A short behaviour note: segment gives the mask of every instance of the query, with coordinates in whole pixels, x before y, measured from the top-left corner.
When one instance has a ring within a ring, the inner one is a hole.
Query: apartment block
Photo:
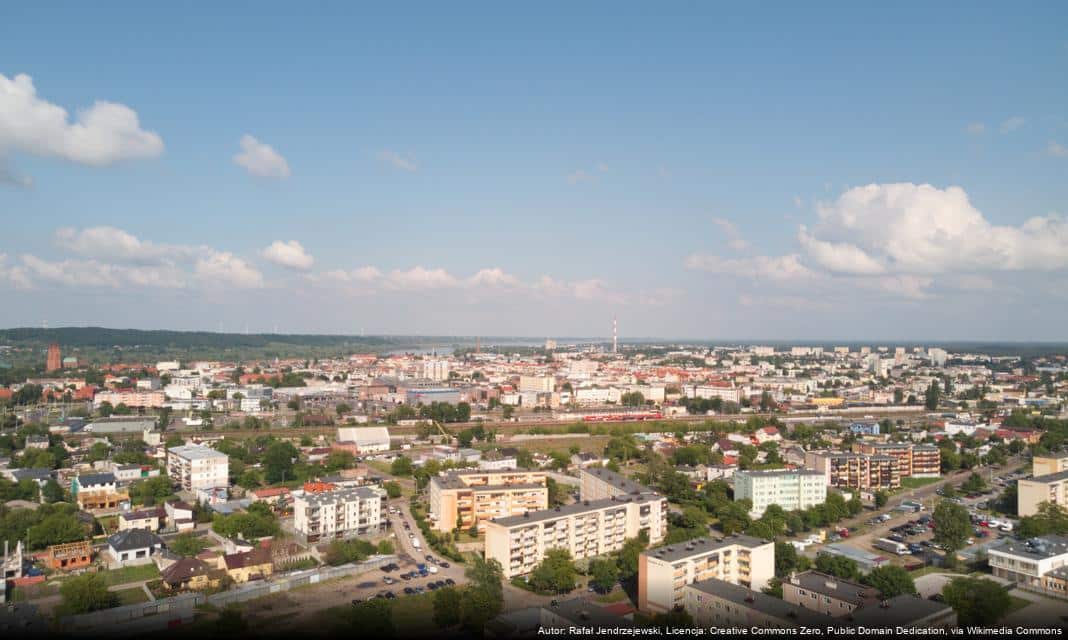
[[[734,474],[734,492],[735,500],[747,499],[752,500],[751,517],[761,517],[768,505],[777,504],[786,511],[803,510],[826,501],[827,491],[826,477],[824,473],[812,470],[773,470],[769,471],[739,471]]]
[[[1037,514],[1040,503],[1047,502],[1068,508],[1068,470],[1056,473],[1018,480],[1018,515],[1022,517]]]
[[[1047,595],[1068,600],[1068,537],[1059,535],[1050,535],[1025,541],[1007,540],[988,549],[988,556],[993,575],[1010,580],[1019,587]]]
[[[316,493],[305,493],[294,498],[294,529],[309,542],[315,542],[348,538],[377,531],[381,523],[381,505],[385,494],[382,490],[370,487],[357,487]]]
[[[799,574],[795,572],[782,581],[783,598],[786,602],[833,617],[842,617],[850,615],[854,610],[866,604],[878,603],[879,592],[874,588],[830,575],[815,571],[807,571]]]
[[[902,485],[898,467],[898,458],[886,455],[870,455],[848,452],[807,452],[805,458],[806,467],[823,473],[829,486],[873,490],[898,488]]]
[[[430,518],[432,528],[438,531],[451,531],[456,528],[467,529],[474,525],[481,531],[485,530],[485,522],[493,518],[501,518],[520,515],[530,511],[548,509],[548,494],[545,471],[523,469],[481,470],[450,471],[430,480]]]
[[[749,536],[737,535],[721,539],[701,538],[670,546],[647,550],[639,556],[638,575],[638,607],[641,612],[662,613],[684,604],[684,586],[713,578],[761,591],[775,575],[774,543]]]
[[[206,446],[189,445],[167,449],[166,464],[168,474],[183,490],[190,491],[229,486],[229,468],[227,455]]]
[[[621,474],[605,468],[581,468],[579,472],[580,484],[580,500],[597,501],[619,496],[653,493],[651,489],[632,480]]]
[[[1041,456],[1037,455],[1033,457],[1033,476],[1037,477],[1060,473],[1068,470],[1068,455],[1051,455]]]
[[[650,544],[657,544],[664,539],[667,529],[668,504],[666,499],[656,494],[641,494],[591,501],[583,501],[549,510],[529,512],[520,515],[485,521],[486,540],[485,545],[485,558],[498,560],[503,568],[505,579],[530,573],[551,549],[566,549],[575,560],[617,552],[627,539],[638,537],[643,530],[648,536]]]
[[[903,478],[912,477],[937,477],[941,476],[940,457],[940,449],[932,445],[928,445],[905,443],[889,443],[859,442],[854,445],[854,451],[862,454],[891,456],[897,459],[899,476]]]

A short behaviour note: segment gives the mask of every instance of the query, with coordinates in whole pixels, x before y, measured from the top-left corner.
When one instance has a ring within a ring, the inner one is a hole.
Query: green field
[[[133,582],[156,579],[160,577],[160,573],[155,564],[151,563],[145,565],[126,567],[114,570],[103,571],[99,573],[109,587],[111,586]]]
[[[908,477],[901,479],[901,486],[905,489],[913,489],[918,488],[940,481],[942,477],[928,478],[920,478]]]
[[[119,606],[142,603],[149,600],[148,596],[142,588],[138,587],[135,587],[112,592],[119,596]]]

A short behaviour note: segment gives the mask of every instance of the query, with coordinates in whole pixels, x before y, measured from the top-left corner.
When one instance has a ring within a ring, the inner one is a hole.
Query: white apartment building
[[[1049,535],[1025,541],[1007,540],[988,549],[988,556],[993,575],[1010,580],[1019,587],[1063,599],[1068,599],[1068,537],[1057,535]]]
[[[724,401],[740,403],[742,398],[743,389],[732,385],[684,385],[682,391],[684,396],[690,398],[708,399],[719,398]]]
[[[220,487],[229,487],[229,468],[227,455],[206,446],[188,445],[167,449],[166,466],[168,474],[183,490],[190,491]]]
[[[607,388],[593,387],[583,387],[574,391],[573,395],[575,402],[581,405],[596,405],[610,403],[617,403],[620,401],[621,393],[620,389],[612,387]]]
[[[637,537],[642,530],[646,531],[651,545],[659,543],[666,536],[668,507],[667,499],[655,494],[643,494],[593,501],[585,501],[549,510],[530,512],[522,515],[490,520],[485,523],[486,538],[485,547],[485,558],[497,560],[503,568],[506,579],[529,573],[542,561],[548,551],[556,548],[568,550],[574,559],[590,558],[619,551],[627,539]]]
[[[580,500],[587,501],[597,501],[621,496],[653,493],[652,490],[618,473],[606,468],[595,467],[579,469],[580,487]]]
[[[448,379],[450,374],[450,363],[446,360],[431,359],[423,361],[423,377],[436,381],[443,381]]]
[[[521,375],[519,383],[519,391],[525,393],[550,393],[554,391],[555,381],[552,376],[535,376]]]
[[[664,613],[684,604],[686,585],[713,578],[744,586],[755,591],[761,591],[774,576],[775,566],[774,543],[749,536],[737,535],[722,539],[700,538],[669,546],[646,550],[639,556],[638,575],[638,607],[641,612]]]
[[[734,474],[734,490],[735,500],[748,499],[752,501],[751,517],[761,517],[768,506],[776,503],[786,511],[803,510],[826,501],[827,493],[827,479],[823,472],[812,470],[773,470],[771,471],[739,471]]]
[[[294,498],[294,529],[309,542],[344,539],[377,531],[381,523],[381,505],[385,494],[381,489],[370,487],[356,487],[316,493],[305,493]]]

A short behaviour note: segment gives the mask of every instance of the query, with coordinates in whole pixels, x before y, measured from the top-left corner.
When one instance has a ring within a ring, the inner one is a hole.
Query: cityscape
[[[7,2],[0,16],[0,638],[342,638],[522,640],[553,636],[1064,636],[1068,618],[1068,4],[612,3],[147,3],[111,1],[91,5]]]

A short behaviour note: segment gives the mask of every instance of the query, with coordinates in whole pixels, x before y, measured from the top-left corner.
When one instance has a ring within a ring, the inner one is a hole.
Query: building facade
[[[655,494],[644,494],[594,501],[584,501],[556,508],[486,521],[485,557],[500,562],[506,579],[529,573],[537,566],[551,549],[566,549],[575,560],[612,553],[621,549],[626,539],[638,537],[643,530],[648,535],[650,544],[656,544],[663,540],[667,529],[668,504],[666,499]]]
[[[752,501],[751,517],[759,518],[770,504],[777,504],[786,511],[803,510],[826,501],[827,487],[825,474],[815,470],[775,470],[771,471],[739,471],[734,474],[734,500],[748,499]]]
[[[774,543],[749,536],[737,535],[718,540],[707,538],[698,538],[674,545],[644,551],[639,557],[638,574],[638,607],[641,612],[664,613],[684,604],[684,586],[713,578],[761,591],[774,576],[775,566]]]
[[[294,529],[309,542],[317,542],[323,540],[343,539],[376,532],[381,524],[381,506],[384,494],[380,489],[369,487],[358,487],[315,493],[308,493],[295,497],[293,506],[294,512]]]
[[[530,511],[548,509],[548,492],[545,471],[521,469],[452,471],[431,479],[429,495],[431,527],[438,531],[451,531],[456,528],[467,529],[476,525],[480,531],[485,530],[485,522],[491,519],[521,515]]]
[[[168,476],[184,490],[191,491],[221,487],[229,487],[229,467],[227,455],[206,446],[188,445],[168,449],[166,456]]]
[[[882,455],[870,455],[848,452],[807,452],[805,458],[806,467],[822,472],[829,486],[872,490],[893,489],[901,486],[901,480],[898,468],[898,459],[892,456]]]

